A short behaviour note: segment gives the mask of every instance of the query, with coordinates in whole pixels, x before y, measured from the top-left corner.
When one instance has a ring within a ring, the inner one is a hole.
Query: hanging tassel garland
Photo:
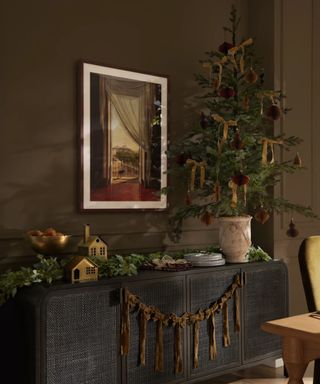
[[[162,372],[163,370],[163,324],[162,320],[159,319],[157,322],[156,335],[156,342],[155,361],[155,372]]]
[[[182,330],[188,324],[193,324],[194,347],[193,356],[194,368],[199,367],[200,322],[206,319],[209,321],[209,351],[211,360],[215,358],[217,354],[215,320],[215,314],[222,309],[223,319],[223,344],[225,347],[230,345],[227,302],[233,297],[235,302],[235,326],[238,331],[240,328],[240,309],[239,296],[236,290],[242,286],[240,275],[236,275],[232,284],[221,297],[207,308],[200,310],[195,314],[187,312],[180,316],[173,314],[166,315],[157,308],[153,306],[144,304],[139,298],[125,289],[122,290],[121,354],[126,356],[129,350],[130,328],[130,311],[139,310],[139,359],[142,366],[146,364],[146,353],[147,325],[149,320],[154,320],[157,324],[156,328],[155,371],[159,372],[163,371],[164,352],[163,329],[164,326],[173,326],[175,334],[175,372],[180,374],[183,370],[183,349]]]
[[[145,350],[146,346],[147,330],[147,323],[150,319],[150,313],[148,309],[143,306],[143,307],[140,311],[140,316],[139,337],[139,349],[140,353],[139,354],[140,360],[140,365],[143,366],[145,365]]]
[[[130,309],[129,294],[127,290],[123,288],[122,293],[122,298],[123,302],[122,307],[122,312],[121,333],[121,355],[125,356],[128,355],[129,350],[130,338]]]
[[[234,295],[235,313],[235,329],[238,333],[239,332],[241,327],[240,314],[240,299],[238,290],[235,290]]]
[[[228,307],[227,302],[226,300],[223,304],[222,310],[223,312],[223,343],[224,347],[226,347],[230,346],[231,342],[230,341],[229,326],[228,311]]]
[[[210,334],[209,347],[209,354],[210,360],[214,360],[216,358],[217,354],[216,338],[215,319],[215,314],[213,311],[209,319]]]
[[[181,373],[183,370],[182,349],[182,347],[181,334],[182,328],[180,324],[178,322],[175,326],[175,373]]]
[[[193,364],[194,368],[198,368],[199,362],[199,337],[200,325],[200,321],[198,320],[194,322],[193,328],[194,346],[194,352],[193,350],[194,359]]]

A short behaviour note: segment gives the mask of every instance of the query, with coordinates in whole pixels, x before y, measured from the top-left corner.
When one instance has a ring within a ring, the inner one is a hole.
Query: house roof
[[[74,256],[70,262],[70,263],[67,264],[65,268],[67,270],[72,270],[77,267],[80,263],[84,262],[87,264],[88,264],[93,267],[97,267],[97,265],[92,261],[83,256]]]
[[[107,246],[106,242],[105,242],[98,236],[90,236],[87,242],[84,242],[83,238],[79,243],[78,246],[84,246],[88,247],[92,245],[93,245],[93,244],[97,239],[103,244]]]

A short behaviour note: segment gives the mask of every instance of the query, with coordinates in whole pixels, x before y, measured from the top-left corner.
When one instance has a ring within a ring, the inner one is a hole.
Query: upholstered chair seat
[[[300,247],[299,252],[299,258],[300,270],[305,293],[308,308],[309,312],[320,310],[320,236],[310,236],[303,241]],[[315,362],[313,384],[320,384],[320,359],[317,359]]]

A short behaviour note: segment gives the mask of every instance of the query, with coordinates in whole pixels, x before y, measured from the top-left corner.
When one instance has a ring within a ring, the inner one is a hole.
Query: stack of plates
[[[217,253],[207,253],[200,252],[196,253],[193,253],[185,254],[184,257],[187,261],[192,263],[194,267],[195,266],[198,267],[202,267],[209,266],[207,267],[216,266],[220,266],[225,264],[225,260],[222,255],[223,254]]]

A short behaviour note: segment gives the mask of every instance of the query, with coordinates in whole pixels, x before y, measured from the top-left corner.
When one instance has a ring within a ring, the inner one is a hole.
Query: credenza
[[[39,285],[22,289],[14,300],[10,301],[0,308],[1,349],[3,356],[0,363],[1,371],[9,375],[11,384],[151,384],[196,383],[243,367],[257,364],[267,358],[281,356],[281,345],[278,337],[261,331],[261,323],[288,315],[288,296],[287,267],[280,261],[240,264],[233,264],[212,268],[195,268],[191,270],[178,272],[142,271],[137,276],[129,277],[102,279],[96,282],[77,284],[58,283],[51,286]],[[183,371],[175,374],[174,365],[174,327],[165,327],[163,331],[164,362],[162,372],[155,372],[154,367],[156,336],[156,323],[149,321],[147,327],[146,356],[145,366],[139,366],[139,325],[136,313],[131,313],[130,346],[128,356],[120,356],[121,302],[121,288],[126,288],[146,303],[157,307],[164,313],[196,312],[199,308],[206,308],[223,294],[238,273],[244,286],[240,289],[241,328],[239,332],[235,331],[233,305],[228,306],[231,345],[224,348],[222,316],[216,315],[217,357],[213,360],[209,359],[208,325],[206,320],[201,321],[199,335],[199,363],[196,369],[193,363],[193,334],[191,326],[184,327],[182,335],[183,355]]]

